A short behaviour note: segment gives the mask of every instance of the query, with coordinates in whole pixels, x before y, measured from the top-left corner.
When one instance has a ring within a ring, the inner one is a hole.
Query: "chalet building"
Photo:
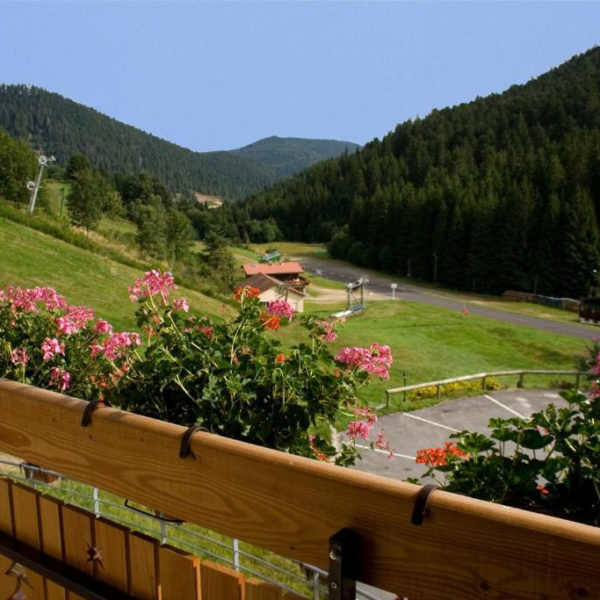
[[[309,282],[301,276],[303,269],[300,262],[284,262],[273,264],[244,264],[243,269],[247,278],[259,274],[267,275],[276,279],[288,286],[302,293]]]
[[[299,262],[283,262],[275,264],[244,264],[243,269],[247,278],[238,285],[243,286],[250,286],[260,290],[259,296],[260,300],[266,303],[274,300],[283,299],[287,301],[295,312],[304,312],[305,287],[310,283],[301,276],[303,269]]]

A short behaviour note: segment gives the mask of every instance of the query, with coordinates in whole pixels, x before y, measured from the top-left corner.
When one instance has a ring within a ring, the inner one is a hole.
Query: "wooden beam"
[[[108,408],[95,410],[90,427],[82,428],[80,422],[86,402],[12,382],[0,381],[0,450],[141,503],[304,562],[328,568],[328,538],[346,526],[361,535],[360,580],[414,600],[460,598],[562,599],[573,596],[600,598],[600,529],[439,491],[432,493],[424,524],[416,527],[409,522],[419,487],[203,433],[194,434],[191,443],[192,457],[182,460],[178,456],[183,427]]]

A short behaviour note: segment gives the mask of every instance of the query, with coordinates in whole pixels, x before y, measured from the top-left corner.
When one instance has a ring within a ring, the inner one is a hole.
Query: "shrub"
[[[597,382],[589,397],[576,390],[562,391],[561,395],[567,402],[567,407],[561,408],[551,405],[527,419],[515,418],[506,419],[494,418],[489,421],[490,436],[463,430],[451,436],[455,443],[447,442],[443,448],[421,449],[417,454],[417,462],[429,466],[423,478],[436,478],[447,490],[494,502],[550,514],[594,525],[600,525],[600,388]],[[596,362],[596,373],[600,372],[600,368]]]
[[[479,379],[474,381],[460,381],[442,385],[441,388],[442,394],[447,395],[469,392],[482,392],[482,385]],[[432,398],[437,396],[437,386],[427,386],[410,392],[414,399]],[[485,391],[491,391],[501,389],[501,384],[497,378],[486,378],[486,382]]]

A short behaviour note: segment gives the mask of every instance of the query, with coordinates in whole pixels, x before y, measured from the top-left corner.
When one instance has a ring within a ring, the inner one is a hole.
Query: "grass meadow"
[[[109,320],[119,329],[130,329],[135,327],[134,311],[135,307],[129,300],[127,289],[142,272],[62,241],[50,236],[0,217],[0,287],[11,285],[26,287],[49,286],[56,288],[72,304],[84,304],[94,309],[98,315]],[[218,316],[221,312],[221,303],[198,292],[182,288],[180,293],[187,298],[193,312]]]

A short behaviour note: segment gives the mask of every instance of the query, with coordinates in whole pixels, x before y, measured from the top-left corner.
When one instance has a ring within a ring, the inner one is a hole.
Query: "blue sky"
[[[199,151],[236,148],[269,135],[340,139],[364,143],[391,130],[395,124],[437,108],[466,101],[522,83],[600,42],[600,2],[219,2],[9,2],[0,0],[0,82],[29,83],[54,91],[163,138]]]

